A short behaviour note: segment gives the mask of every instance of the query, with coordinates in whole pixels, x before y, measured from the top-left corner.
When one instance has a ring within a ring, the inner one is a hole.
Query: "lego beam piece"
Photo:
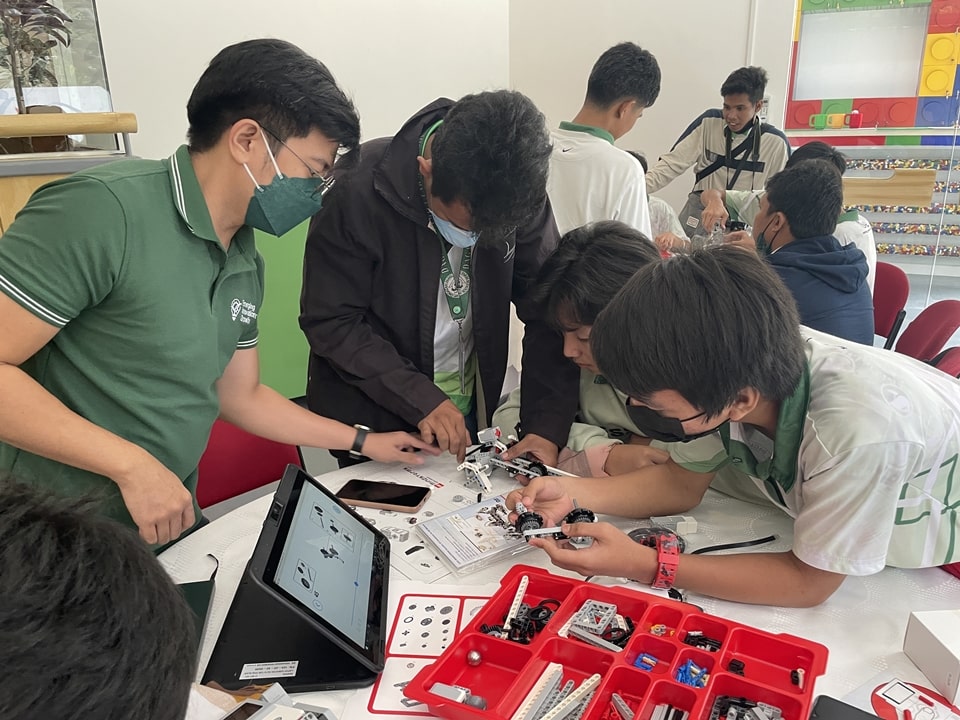
[[[617,693],[613,693],[611,697],[611,701],[616,711],[620,716],[621,720],[634,720],[634,713],[630,708],[622,697]]]
[[[562,665],[558,663],[549,663],[534,685],[525,697],[520,706],[511,717],[511,720],[534,720],[542,714],[546,708],[551,707],[548,704],[555,695],[562,681],[563,669]]]
[[[601,674],[593,674],[582,682],[581,685],[572,692],[563,700],[547,712],[540,720],[565,720],[580,707],[582,703],[594,690],[598,685],[601,679]]]
[[[622,652],[623,648],[609,642],[601,637],[590,632],[575,624],[569,628],[569,635],[583,641],[596,647],[615,652]]]
[[[616,605],[587,599],[574,617],[574,624],[597,635],[604,633],[610,626],[616,615],[617,609]]]
[[[513,621],[517,616],[529,583],[529,577],[523,574],[520,579],[517,590],[506,617],[503,626],[504,628],[501,634],[501,639],[507,639],[509,635],[509,631]]]
[[[555,527],[540,528],[524,530],[522,534],[525,539],[533,537],[548,536],[555,536],[558,534],[562,534],[562,530],[560,526],[553,526]]]

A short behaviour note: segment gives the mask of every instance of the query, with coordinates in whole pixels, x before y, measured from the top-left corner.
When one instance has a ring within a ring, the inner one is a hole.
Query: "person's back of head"
[[[763,98],[768,78],[766,71],[760,67],[754,66],[740,67],[731,73],[722,84],[720,92],[721,96],[725,98],[729,96],[745,94],[753,104],[759,103]]]
[[[101,720],[182,720],[186,711],[190,686],[195,671],[197,644],[193,617],[185,601],[151,551],[133,531],[96,514],[94,507],[79,501],[53,497],[7,479],[0,479],[0,665],[4,670],[0,683],[0,717],[26,720],[45,718],[97,718]]]
[[[545,202],[551,143],[544,117],[529,98],[518,92],[502,90],[467,95],[454,104],[433,136],[431,193],[447,204],[462,200],[470,211],[473,231],[493,235],[527,223],[541,211]]]
[[[618,221],[600,221],[577,228],[565,234],[561,239],[556,250],[547,258],[541,269],[531,298],[542,308],[544,319],[558,330],[564,331],[576,326],[592,325],[599,313],[633,274],[648,264],[661,261],[657,247],[642,233]]]
[[[193,89],[187,105],[189,146],[193,152],[204,152],[214,147],[228,129],[241,119],[253,119],[281,142],[293,137],[305,137],[315,129],[347,151],[356,147],[360,136],[359,116],[352,103],[338,86],[327,67],[291,43],[276,39],[257,39],[241,42],[224,48],[213,58]]]
[[[828,144],[821,141],[811,141],[793,150],[785,165],[785,169],[790,168],[801,162],[809,160],[824,160],[833,164],[842,176],[847,168],[846,157],[836,149]]]
[[[776,174],[767,180],[765,193],[769,215],[778,212],[783,213],[794,239],[825,236],[832,234],[842,209],[843,189],[841,176],[833,162],[826,160],[814,159],[799,163]]]
[[[631,42],[623,42],[612,47],[603,53],[592,68],[588,81],[586,96],[586,101],[601,109],[609,108],[613,104],[629,100],[635,101],[639,107],[646,108],[652,106],[659,95],[661,83],[661,71],[656,58],[648,51]]]
[[[735,247],[721,246],[682,255],[644,267],[631,278],[597,318],[590,335],[594,358],[605,377],[616,387],[641,402],[660,390],[674,391],[710,417],[718,415],[736,400],[741,390],[752,387],[768,400],[781,401],[792,393],[800,379],[805,361],[797,308],[792,295],[770,267],[756,255]]]

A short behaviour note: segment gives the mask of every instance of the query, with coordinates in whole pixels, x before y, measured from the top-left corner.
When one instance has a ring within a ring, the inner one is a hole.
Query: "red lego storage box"
[[[423,668],[404,689],[405,696],[426,704],[434,715],[451,720],[494,718],[498,720],[698,720],[806,720],[811,710],[814,680],[826,670],[827,649],[822,645],[789,634],[774,634],[704,613],[694,606],[626,588],[607,587],[555,575],[538,568],[518,564],[502,578],[500,588],[436,662]],[[548,619],[533,629],[503,639],[506,618],[518,614],[523,618]]]

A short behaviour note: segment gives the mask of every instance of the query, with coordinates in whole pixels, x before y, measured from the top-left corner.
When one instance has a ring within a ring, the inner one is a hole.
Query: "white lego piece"
[[[655,524],[666,528],[680,535],[696,534],[698,529],[698,524],[695,518],[691,516],[677,515],[672,516],[663,516],[651,517],[650,520]]]

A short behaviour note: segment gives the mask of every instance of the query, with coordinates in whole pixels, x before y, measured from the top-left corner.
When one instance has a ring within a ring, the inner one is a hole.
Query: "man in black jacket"
[[[525,301],[526,291],[559,239],[545,190],[551,144],[542,113],[520,92],[498,91],[466,96],[456,103],[440,98],[410,118],[397,135],[364,143],[356,167],[340,169],[336,185],[310,227],[306,250],[300,323],[311,346],[307,399],[311,410],[375,430],[418,429],[424,439],[462,459],[472,428],[488,423],[497,404],[505,374],[509,336],[509,305],[512,299],[525,326],[521,418],[522,443],[512,453],[530,452],[549,465],[556,461],[558,447],[567,436],[577,403],[577,373],[562,356],[560,339]]]

